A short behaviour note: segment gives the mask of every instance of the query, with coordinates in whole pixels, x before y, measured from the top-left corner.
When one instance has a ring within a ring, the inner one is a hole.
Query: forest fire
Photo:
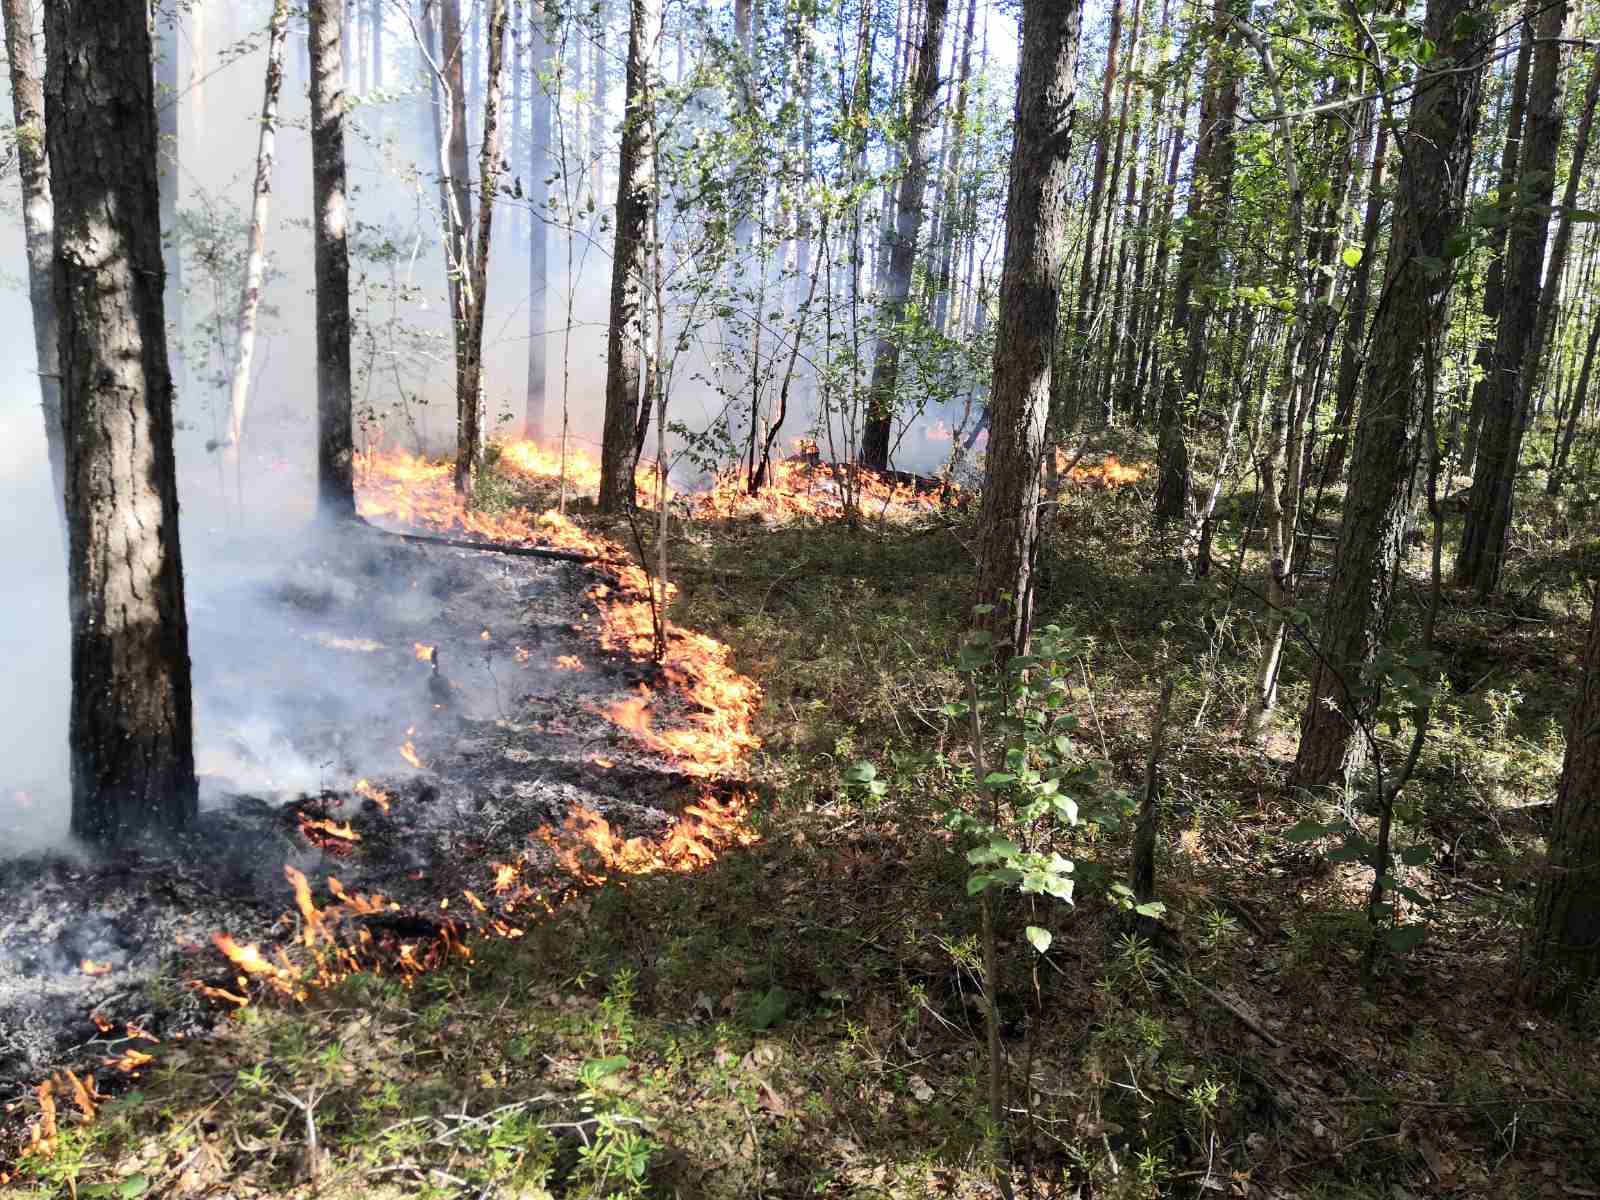
[[[1147,476],[1149,469],[1148,465],[1124,464],[1116,454],[1108,453],[1102,462],[1097,464],[1081,464],[1069,466],[1070,460],[1064,451],[1058,449],[1056,453],[1057,469],[1063,473],[1066,480],[1078,485],[1110,489],[1143,481]]]

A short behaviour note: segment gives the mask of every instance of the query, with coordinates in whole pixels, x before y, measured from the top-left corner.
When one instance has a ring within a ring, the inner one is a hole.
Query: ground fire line
[[[201,968],[189,984],[195,995],[228,1012],[259,1002],[298,1003],[359,971],[410,979],[455,957],[470,958],[475,937],[514,938],[577,892],[618,876],[702,870],[727,849],[756,841],[749,819],[752,797],[742,782],[744,761],[759,744],[752,727],[760,688],[731,667],[728,647],[706,635],[667,622],[667,646],[657,663],[649,577],[621,546],[581,528],[559,512],[468,510],[454,492],[450,465],[378,449],[361,456],[359,510],[371,522],[439,534],[466,534],[501,545],[556,548],[593,560],[579,570],[591,580],[582,593],[583,610],[565,625],[589,650],[548,655],[546,670],[571,678],[614,675],[617,663],[633,663],[638,676],[620,698],[581,702],[582,711],[623,735],[633,751],[583,752],[582,761],[626,791],[644,756],[666,763],[690,796],[656,833],[628,834],[580,794],[568,796],[559,817],[529,830],[521,856],[489,855],[477,866],[479,885],[458,869],[447,883],[436,864],[408,872],[403,902],[378,891],[354,891],[329,870],[314,877],[287,861],[280,872],[295,907],[264,939],[244,940],[217,928],[206,939],[226,966],[226,978]],[[752,496],[738,473],[717,479],[702,493],[668,496],[685,514],[700,518],[831,519],[846,515],[846,496],[891,517],[919,516],[961,498],[959,490],[885,478],[822,464],[809,446],[798,457],[774,464],[771,485]],[[356,868],[407,807],[428,802],[429,784],[408,798],[405,786],[363,777],[342,791],[303,795],[283,807],[300,842],[329,866],[341,861]],[[445,719],[463,698],[455,673],[479,652],[491,678],[496,654],[519,669],[534,665],[533,629],[499,638],[488,624],[444,651],[436,640],[403,643],[407,658],[426,673],[425,693],[436,718]],[[63,1119],[90,1121],[104,1098],[92,1072],[57,1069],[8,1110],[33,1109],[21,1155],[51,1154]],[[98,1040],[121,1052],[99,1056],[96,1067],[134,1078],[154,1060],[152,1052],[123,1042],[155,1038],[129,1022],[127,1038],[111,1039],[114,1024],[95,1012]],[[425,775],[433,769],[438,738],[425,716],[395,736],[394,759]],[[561,457],[523,442],[501,447],[502,462],[546,484],[562,471]],[[1143,479],[1144,471],[1111,458],[1065,473],[1073,484],[1111,488]],[[316,633],[317,644],[353,654],[382,651],[384,638]],[[585,456],[572,454],[565,466],[573,492],[594,487],[599,469]],[[490,555],[453,541],[447,551],[480,572]],[[78,971],[85,977],[115,977],[117,965],[84,956]],[[653,502],[660,482],[648,466],[639,477],[641,503]],[[556,715],[539,726],[548,733],[570,733],[571,718]],[[433,885],[433,910],[420,902]]]

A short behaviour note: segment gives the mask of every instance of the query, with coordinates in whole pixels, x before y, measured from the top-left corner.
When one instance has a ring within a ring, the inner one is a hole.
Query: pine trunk
[[[1370,705],[1364,700],[1362,673],[1373,657],[1382,633],[1412,508],[1423,403],[1432,403],[1431,379],[1441,347],[1450,273],[1436,268],[1462,221],[1482,67],[1477,43],[1487,13],[1485,0],[1429,0],[1424,32],[1439,51],[1418,83],[1403,144],[1383,302],[1375,316],[1334,571],[1322,624],[1322,635],[1294,773],[1301,786],[1330,784],[1362,763],[1366,746],[1354,738],[1354,722],[1371,727]]]
[[[192,823],[197,811],[190,670],[173,446],[173,387],[166,346],[157,129],[147,8],[111,0],[52,0],[45,11],[47,143],[55,208],[54,297],[61,323],[60,364],[64,417],[69,579],[72,630],[70,743],[73,833],[95,843],[120,843],[146,831],[178,831]]]
[[[888,249],[888,267],[880,310],[882,331],[875,348],[867,414],[861,442],[861,461],[865,466],[884,471],[888,466],[904,322],[910,293],[930,162],[929,138],[939,86],[938,68],[949,0],[924,0],[922,35],[911,85],[911,104],[907,127],[907,163],[898,193],[895,219]]]
[[[1546,48],[1542,45],[1535,50],[1534,80],[1530,90],[1524,179],[1537,193],[1536,208],[1511,227],[1508,254],[1514,277],[1507,292],[1507,304],[1527,303],[1533,313],[1518,313],[1516,334],[1525,332],[1525,342],[1509,355],[1497,344],[1495,366],[1502,372],[1487,399],[1479,462],[1457,564],[1457,578],[1472,581],[1480,604],[1498,586],[1512,512],[1523,436],[1531,418],[1533,400],[1554,321],[1593,122],[1600,72],[1591,70],[1543,285],[1539,281],[1549,222],[1548,211],[1564,117],[1560,96],[1558,46],[1550,49],[1557,60],[1551,84],[1544,73]]]
[[[1068,253],[1070,150],[1082,14],[1081,0],[1024,6],[1015,129],[1006,210],[1006,234],[990,412],[990,427],[979,532],[977,600],[994,608],[981,622],[993,632],[999,658],[1027,646],[1032,606],[1032,570],[1038,534],[1041,472],[1048,445],[1047,427],[1062,276]]]

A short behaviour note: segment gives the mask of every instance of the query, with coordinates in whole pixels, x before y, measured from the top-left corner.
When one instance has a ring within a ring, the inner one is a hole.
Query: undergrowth
[[[1282,835],[1335,804],[1293,795],[1284,783],[1307,658],[1292,644],[1276,731],[1259,750],[1238,738],[1263,613],[1227,572],[1187,582],[1169,570],[1137,489],[1068,495],[1040,563],[1039,616],[1080,632],[1071,705],[1088,744],[1123,788],[1140,789],[1156,697],[1168,673],[1176,677],[1164,766],[1156,885],[1167,915],[1152,929],[1088,894],[1053,916],[1054,940],[1041,956],[1020,941],[1037,910],[1019,896],[996,903],[1006,953],[994,982],[1010,1081],[1010,1110],[999,1160],[986,1146],[981,958],[966,866],[939,817],[973,789],[962,736],[939,711],[961,693],[955,664],[970,605],[970,513],[935,514],[917,528],[725,521],[672,526],[677,621],[725,639],[763,688],[760,842],[696,874],[612,881],[511,942],[496,941],[410,987],[361,976],[295,1010],[247,1010],[202,1044],[164,1046],[133,1088],[89,1125],[67,1121],[56,1157],[26,1161],[18,1195],[619,1196],[991,1196],[1000,1170],[1041,1196],[1480,1197],[1595,1194],[1600,1172],[1595,1129],[1600,998],[1561,1015],[1526,1008],[1515,993],[1518,958],[1581,633],[1582,590],[1561,554],[1514,554],[1507,601],[1484,611],[1451,594],[1440,628],[1447,690],[1399,822],[1428,859],[1407,869],[1428,939],[1360,983],[1368,873]],[[1110,879],[1125,877],[1128,839],[1108,836],[1082,848]],[[1216,560],[1259,572],[1258,545],[1238,546],[1222,521]],[[849,788],[845,771],[862,758],[876,763],[882,789]],[[489,478],[479,492],[494,503],[526,503]],[[1423,598],[1402,588],[1402,625]]]

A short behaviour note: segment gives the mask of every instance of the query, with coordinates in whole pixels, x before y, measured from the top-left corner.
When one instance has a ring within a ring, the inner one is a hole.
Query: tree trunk
[[[311,119],[317,368],[318,442],[318,515],[325,520],[348,520],[355,516],[353,481],[353,439],[349,288],[341,21],[331,8],[338,0],[312,0],[309,11],[311,63]]]
[[[251,223],[248,235],[245,274],[238,321],[238,353],[230,388],[229,417],[226,452],[234,471],[238,472],[261,293],[265,271],[265,234],[270,212],[278,101],[283,77],[283,62],[289,12],[288,0],[276,0],[269,23],[263,104],[258,135],[258,150]]]
[[[1559,495],[1566,470],[1580,415],[1586,403],[1597,351],[1600,347],[1600,306],[1592,316],[1575,393],[1571,403],[1553,455],[1552,466],[1546,489],[1548,496]]]
[[[1549,837],[1549,854],[1537,893],[1532,962],[1536,984],[1543,990],[1560,992],[1558,998],[1582,996],[1600,973],[1600,596],[1598,592],[1584,657],[1584,673],[1567,732],[1567,749]]]
[[[54,231],[54,216],[44,122],[45,97],[34,45],[35,33],[31,0],[2,0],[0,13],[3,17],[11,81],[29,287],[41,407],[55,503],[63,534],[65,530],[65,455],[59,356],[59,331],[51,280]]]
[[[1376,109],[1371,118],[1378,123],[1363,229],[1362,255],[1350,280],[1330,445],[1322,467],[1321,484],[1327,486],[1339,479],[1343,472],[1360,375],[1370,295],[1371,270],[1378,246],[1382,213],[1385,206],[1386,165],[1388,155],[1389,127]]]
[[[1532,412],[1531,405],[1555,313],[1591,131],[1600,75],[1591,70],[1555,236],[1551,243],[1547,274],[1540,285],[1558,149],[1564,120],[1559,83],[1559,46],[1535,49],[1522,178],[1536,194],[1533,209],[1522,212],[1508,234],[1509,281],[1500,335],[1517,337],[1516,345],[1497,342],[1495,360],[1497,375],[1486,399],[1478,465],[1456,566],[1458,580],[1472,583],[1480,604],[1498,585],[1512,512],[1522,440]],[[1562,25],[1558,19],[1550,36],[1559,37]],[[1541,13],[1541,28],[1550,18]]]
[[[993,632],[998,657],[1021,651],[1027,644],[1031,620],[1033,564],[1039,526],[1040,477],[1045,453],[1055,338],[1070,213],[1068,187],[1078,53],[1082,19],[1081,0],[1060,3],[1030,2],[1023,7],[1021,57],[1006,215],[1006,234],[990,412],[991,416],[979,532],[977,600],[994,608],[978,620]]]
[[[1185,339],[1181,373],[1173,363],[1165,367],[1160,395],[1155,516],[1161,524],[1185,517],[1191,503],[1190,459],[1186,427],[1188,406],[1199,403],[1204,386],[1207,327],[1211,304],[1194,304],[1194,291],[1208,287],[1219,268],[1235,161],[1234,128],[1238,101],[1239,81],[1229,0],[1215,0],[1211,78],[1202,101],[1200,120],[1201,137],[1195,152],[1194,180],[1188,203],[1188,224],[1180,255],[1170,326],[1175,339]]]
[[[1525,0],[1521,21],[1515,30],[1520,42],[1511,88],[1496,193],[1496,205],[1500,219],[1488,230],[1487,247],[1489,258],[1483,296],[1484,331],[1477,348],[1475,364],[1480,376],[1473,395],[1461,453],[1461,464],[1466,473],[1475,473],[1479,434],[1488,394],[1486,383],[1493,371],[1497,332],[1504,310],[1505,254],[1509,224],[1516,214],[1520,184],[1518,168],[1522,150],[1524,119],[1535,39],[1533,23],[1539,7],[1539,0]]]
[[[483,442],[482,424],[483,414],[482,349],[487,300],[488,270],[495,198],[497,194],[501,159],[500,111],[502,95],[502,67],[507,16],[507,0],[490,0],[484,108],[480,153],[479,198],[476,234],[471,247],[471,303],[466,313],[465,345],[460,353],[462,372],[458,389],[458,439],[454,478],[458,492],[469,495],[482,456]]]
[[[1462,220],[1481,72],[1479,40],[1486,15],[1486,0],[1430,0],[1423,30],[1438,52],[1417,83],[1402,152],[1383,299],[1375,318],[1334,569],[1295,770],[1300,785],[1323,785],[1338,780],[1346,765],[1359,766],[1366,747],[1351,740],[1355,721],[1370,727],[1370,706],[1364,698],[1362,675],[1380,640],[1413,502],[1422,402],[1431,404],[1451,272],[1437,268]]]
[[[192,823],[197,811],[190,672],[173,447],[173,386],[166,350],[158,159],[149,26],[145,5],[106,0],[52,0],[45,11],[47,141],[55,206],[54,295],[61,322],[60,365],[65,424],[69,582],[72,628],[70,741],[73,834],[94,842],[119,844],[146,830],[177,831]]]
[[[552,51],[548,37],[545,0],[529,0],[529,14],[534,78],[530,81],[531,129],[528,171],[530,180],[529,273],[530,280],[528,373],[524,436],[542,446],[546,438],[548,322],[548,221],[552,103],[546,80],[552,69]]]
[[[1071,370],[1059,373],[1066,378],[1056,378],[1054,403],[1058,411],[1051,413],[1055,436],[1063,436],[1078,423],[1087,355],[1086,345],[1095,299],[1094,283],[1097,260],[1096,249],[1101,209],[1106,199],[1108,166],[1112,136],[1111,110],[1119,65],[1118,60],[1123,14],[1122,0],[1111,0],[1111,8],[1106,61],[1103,75],[1100,111],[1095,134],[1095,153],[1085,226],[1080,276],[1071,343],[1066,348]],[[1135,21],[1138,11],[1136,0]]]
[[[938,68],[949,0],[924,0],[923,31],[911,84],[911,106],[907,121],[907,163],[899,188],[893,232],[890,239],[888,269],[879,315],[883,328],[875,348],[867,416],[862,435],[861,462],[877,470],[887,470],[904,322],[907,310],[930,163],[929,137],[939,85]]]
[[[592,99],[589,152],[593,165],[593,192],[596,204],[595,213],[598,220],[599,198],[604,192],[604,155],[606,143],[606,109],[608,101],[608,75],[606,57],[606,41],[609,19],[609,8],[607,0],[595,0],[593,10],[595,18],[595,31],[591,80]]]
[[[966,115],[970,90],[971,54],[978,0],[969,0],[960,55],[956,99],[950,126],[950,145],[947,153],[942,230],[943,242],[935,285],[933,322],[936,331],[942,335],[947,331],[952,278],[959,239],[958,217],[962,199],[960,183],[963,145],[966,135]]]
[[[662,0],[630,0],[629,40],[626,73],[626,96],[619,165],[616,225],[612,270],[605,409],[598,502],[601,512],[620,513],[631,504],[636,440],[641,406],[642,352],[646,337],[645,296],[650,259],[647,230],[656,184],[654,168],[654,77],[662,25]]]

